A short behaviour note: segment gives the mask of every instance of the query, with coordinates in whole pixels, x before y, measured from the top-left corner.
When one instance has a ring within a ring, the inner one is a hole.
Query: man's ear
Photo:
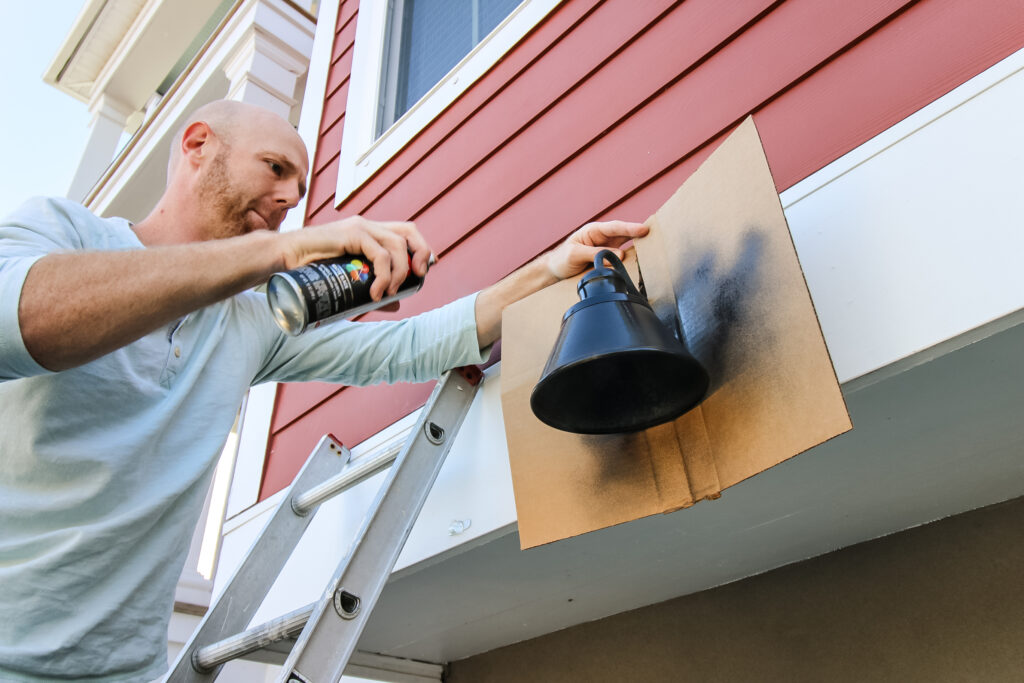
[[[211,143],[215,137],[211,128],[204,122],[198,121],[189,125],[185,130],[182,136],[180,149],[184,160],[191,166],[198,167],[205,157],[209,157],[212,150]]]

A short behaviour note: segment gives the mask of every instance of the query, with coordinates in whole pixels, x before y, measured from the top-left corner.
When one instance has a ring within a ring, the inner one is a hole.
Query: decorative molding
[[[158,146],[168,144],[167,137],[177,128],[178,122],[185,113],[210,100],[227,95],[227,89],[211,97],[210,89],[225,79],[224,68],[229,59],[238,56],[239,45],[245,42],[246,34],[258,31],[278,48],[272,53],[286,59],[288,64],[293,64],[311,51],[315,26],[301,24],[307,19],[284,0],[244,0],[234,6],[172,87],[148,114],[136,133],[91,189],[85,199],[86,206],[101,215],[125,189]]]
[[[286,118],[290,118],[291,110],[298,103],[294,96],[297,82],[306,70],[307,64],[305,60],[297,58],[289,51],[283,49],[273,41],[258,27],[254,27],[245,37],[225,63],[223,69],[230,82],[226,99],[249,102],[263,106]]]

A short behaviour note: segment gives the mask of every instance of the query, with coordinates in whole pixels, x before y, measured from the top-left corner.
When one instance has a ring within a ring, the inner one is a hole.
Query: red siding
[[[489,72],[339,208],[333,204],[358,1],[346,0],[342,7],[306,217],[314,224],[357,213],[379,218],[414,219],[441,258],[425,287],[398,315],[408,316],[488,285],[548,248],[583,222],[612,216],[640,220],[657,208],[737,122],[754,113],[780,192],[1024,45],[1024,7],[1019,1],[891,0],[742,0],[724,3],[717,0],[567,0]],[[422,404],[431,387],[407,385],[356,389],[311,383],[282,387],[275,413],[262,497],[286,486],[320,435],[327,430],[354,445]]]

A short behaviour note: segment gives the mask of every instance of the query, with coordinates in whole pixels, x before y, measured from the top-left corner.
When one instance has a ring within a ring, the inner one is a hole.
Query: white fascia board
[[[104,23],[98,16],[107,8],[109,0],[89,0],[81,8],[67,35],[60,45],[56,54],[43,75],[43,80],[59,90],[89,105],[95,86],[95,75],[85,83],[80,82],[72,86],[67,85],[63,80],[57,80],[68,71],[74,71],[75,61],[81,59],[80,51],[89,39],[91,32]],[[98,65],[95,69],[96,74],[102,66]]]
[[[1019,188],[1019,170],[1024,163],[1024,131],[1016,115],[1024,105],[1024,51],[1019,51],[782,193],[781,199],[840,383],[869,375],[878,379],[887,367],[897,372],[907,369],[895,363],[1024,308],[1024,271],[1019,267],[1019,255],[1024,252],[1024,195]]]
[[[525,0],[422,98],[379,138],[375,137],[375,131],[389,3],[378,0],[360,0],[340,157],[335,206],[339,205],[346,199],[495,64],[553,10],[562,0]]]

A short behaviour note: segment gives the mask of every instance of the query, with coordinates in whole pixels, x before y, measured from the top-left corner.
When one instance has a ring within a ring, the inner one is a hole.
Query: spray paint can
[[[387,305],[414,293],[422,287],[425,279],[412,271],[411,254],[409,258],[409,274],[394,295],[384,297],[379,301],[372,301],[370,294],[370,288],[375,279],[371,262],[363,255],[355,254],[319,261],[288,271],[272,275],[267,286],[267,298],[274,320],[289,335],[296,336],[305,331],[339,319],[350,318]],[[435,261],[431,255],[430,264]]]

